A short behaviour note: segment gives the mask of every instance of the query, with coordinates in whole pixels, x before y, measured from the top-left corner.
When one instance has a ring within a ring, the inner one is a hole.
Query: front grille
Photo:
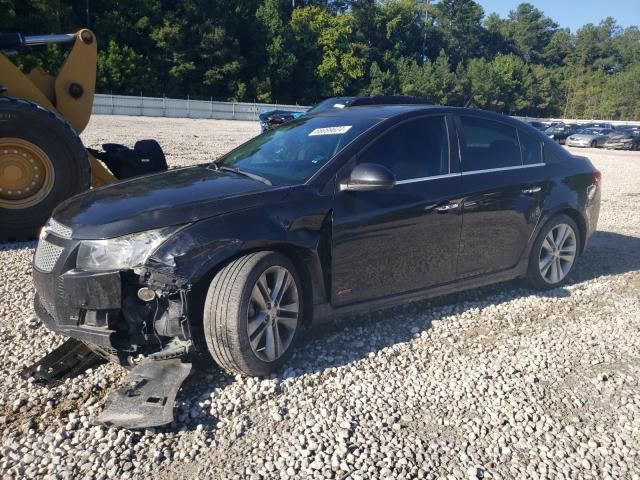
[[[41,239],[38,244],[35,256],[35,265],[41,272],[49,273],[52,271],[64,249],[63,248],[46,241],[45,239]]]
[[[67,239],[71,239],[72,229],[63,225],[53,219],[50,219],[46,228],[53,233],[54,233],[60,237]]]

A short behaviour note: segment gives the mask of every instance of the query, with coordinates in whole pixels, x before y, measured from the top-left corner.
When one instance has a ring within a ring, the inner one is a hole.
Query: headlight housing
[[[76,268],[87,271],[128,270],[144,263],[151,254],[170,236],[180,227],[175,226],[146,231],[106,240],[85,240],[81,241],[76,260]]]

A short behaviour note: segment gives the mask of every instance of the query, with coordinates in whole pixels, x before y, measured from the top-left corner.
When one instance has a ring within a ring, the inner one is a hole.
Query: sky
[[[605,0],[476,0],[483,7],[486,16],[496,11],[502,18],[506,17],[510,10],[515,10],[517,5],[526,1],[542,11],[562,27],[569,27],[573,33],[582,26],[588,23],[598,24],[601,20],[609,16],[614,17],[620,26],[627,27],[632,25],[640,26],[640,0],[615,0],[611,1]]]

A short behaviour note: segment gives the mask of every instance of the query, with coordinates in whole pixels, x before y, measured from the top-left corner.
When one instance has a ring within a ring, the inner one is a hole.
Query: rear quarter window
[[[531,135],[520,130],[518,131],[523,165],[533,165],[543,163],[543,146],[542,142]]]

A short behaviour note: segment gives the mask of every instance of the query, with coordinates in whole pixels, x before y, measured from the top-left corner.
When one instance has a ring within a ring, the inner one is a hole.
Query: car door
[[[463,220],[458,261],[458,277],[463,278],[495,272],[515,267],[521,258],[541,212],[542,199],[546,188],[541,140],[509,124],[477,116],[463,115],[455,119],[461,145],[461,171]]]
[[[449,132],[454,128],[442,114],[409,120],[393,127],[381,135],[355,157],[339,174],[338,183],[346,177],[355,165],[363,163],[381,164],[393,173],[397,182],[393,189],[382,191],[346,191],[336,190],[334,198],[332,246],[332,304],[341,305],[395,295],[450,281],[455,278],[457,252],[461,226],[460,203],[460,176],[450,170],[450,144]]]
[[[599,146],[603,146],[606,142],[613,131],[614,130],[607,128],[603,128],[599,133],[599,135],[597,139],[597,145]]]

